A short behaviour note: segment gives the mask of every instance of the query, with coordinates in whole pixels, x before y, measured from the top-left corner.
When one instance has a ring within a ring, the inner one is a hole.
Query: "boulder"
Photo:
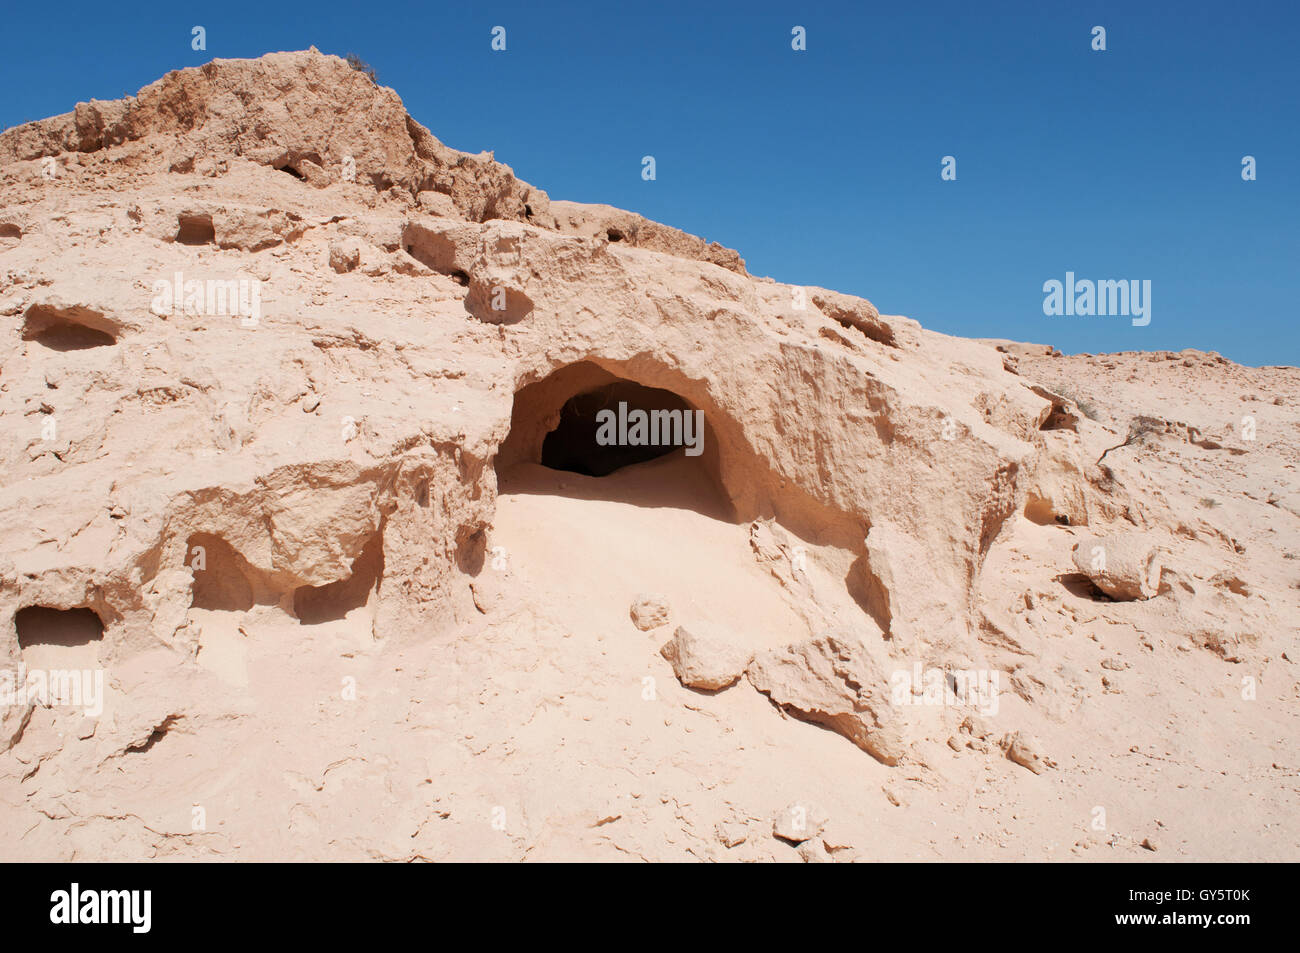
[[[1160,553],[1151,534],[1134,532],[1118,534],[1077,543],[1072,550],[1073,563],[1083,573],[1105,594],[1118,601],[1146,600],[1158,593],[1162,568]]]
[[[903,725],[899,712],[891,706],[889,684],[882,668],[859,639],[845,634],[828,633],[757,655],[746,670],[750,682],[783,710],[834,730],[883,763],[895,766],[905,752]]]
[[[711,626],[694,622],[689,629],[682,625],[677,628],[673,638],[663,645],[659,652],[671,665],[679,680],[688,687],[710,690],[722,689],[736,682],[743,674],[754,654],[741,648],[726,634]]]

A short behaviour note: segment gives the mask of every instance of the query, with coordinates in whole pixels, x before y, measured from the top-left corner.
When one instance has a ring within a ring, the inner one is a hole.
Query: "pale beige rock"
[[[829,863],[834,862],[823,846],[817,839],[802,842],[798,848],[798,853],[803,863]]]
[[[662,594],[642,593],[635,597],[629,610],[629,614],[635,626],[642,631],[648,631],[667,624],[670,618],[670,609],[667,599]]]
[[[1084,574],[1103,592],[1115,599],[1123,601],[1148,599],[1157,594],[1159,590],[1162,566],[1160,550],[1156,540],[1149,534],[1129,532],[1076,543],[1072,551],[1072,559],[1077,569]]]
[[[753,655],[737,645],[734,636],[710,625],[694,622],[688,626],[679,626],[671,639],[661,647],[660,654],[672,665],[674,672],[683,685],[706,690],[717,690],[730,686],[742,676]]]
[[[1048,763],[1042,752],[1039,742],[1031,735],[1025,732],[1017,731],[1004,738],[1002,746],[1010,760],[1026,768],[1036,774],[1041,774],[1046,767]]]
[[[360,243],[354,239],[331,242],[329,249],[329,265],[335,272],[346,273],[355,269],[361,264],[361,250]]]
[[[746,670],[749,681],[782,709],[833,729],[886,765],[897,764],[906,751],[903,720],[890,702],[890,690],[883,669],[861,641],[845,634],[825,633],[811,639],[757,655]]]
[[[744,825],[731,822],[719,822],[715,827],[715,833],[719,842],[728,849],[734,848],[746,842],[748,838],[748,832]]]
[[[829,820],[826,810],[818,803],[799,799],[774,813],[772,819],[773,836],[794,844],[801,844],[821,834]]]

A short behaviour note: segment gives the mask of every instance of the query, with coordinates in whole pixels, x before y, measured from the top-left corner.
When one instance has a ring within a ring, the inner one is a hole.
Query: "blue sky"
[[[1249,364],[1300,363],[1295,289],[1300,279],[1300,5],[1289,2],[931,2],[926,4],[622,2],[209,4],[144,3],[7,3],[0,49],[0,127],[69,111],[77,100],[120,98],[175,68],[307,46],[366,58],[417,119],[453,148],[488,151],[556,198],[615,204],[739,249],[754,274],[853,292],[942,332],[1052,343],[1066,352],[1201,347]],[[1081,278],[1151,280],[1151,324],[1136,328],[1124,317],[1045,317],[1043,283],[1069,271]],[[190,50],[190,29],[198,23],[207,30],[207,52]],[[491,51],[491,29],[506,26],[507,51]],[[641,180],[641,156],[656,157],[657,180]],[[1257,157],[1258,180],[1240,178],[1245,154]],[[1095,24],[1107,28],[1107,51],[1090,49]],[[807,29],[807,51],[790,49],[795,24]],[[939,178],[944,155],[957,159],[956,181]]]

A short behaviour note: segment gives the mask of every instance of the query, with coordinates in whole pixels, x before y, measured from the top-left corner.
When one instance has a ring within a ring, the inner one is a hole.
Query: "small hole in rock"
[[[301,586],[294,591],[293,602],[294,612],[302,625],[311,625],[342,620],[352,610],[363,607],[368,603],[371,593],[377,589],[382,581],[384,566],[382,532],[376,532],[365,544],[360,554],[354,559],[349,577],[320,586]]]
[[[254,593],[248,565],[242,556],[225,540],[212,534],[200,533],[190,537],[187,544],[186,563],[193,575],[192,608],[225,611],[247,611],[253,607]]]
[[[34,341],[52,350],[63,352],[115,345],[116,337],[105,328],[112,327],[100,313],[84,307],[74,307],[63,309],[35,304],[27,313],[22,336],[24,340]]]
[[[97,667],[97,644],[103,640],[103,625],[99,616],[88,607],[63,610],[40,606],[22,608],[15,614],[14,622],[24,663],[35,669],[83,669]]]
[[[215,229],[211,215],[205,214],[180,214],[178,218],[178,229],[175,239],[177,243],[188,245],[202,245],[215,243]]]

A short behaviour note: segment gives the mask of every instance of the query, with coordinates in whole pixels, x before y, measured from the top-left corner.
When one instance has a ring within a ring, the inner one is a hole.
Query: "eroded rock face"
[[[130,441],[149,459],[135,432],[142,426],[184,434],[188,452],[235,454],[220,470],[180,464],[132,481],[134,546],[95,555],[93,574],[140,572],[147,583],[159,558],[174,566],[191,531],[247,537],[229,542],[250,562],[273,602],[297,586],[337,581],[382,522],[387,577],[420,576],[377,590],[393,615],[468,610],[477,536],[491,523],[496,456],[535,461],[552,416],[584,378],[574,368],[673,392],[705,415],[704,457],[736,519],[773,516],[789,530],[860,554],[847,583],[886,628],[934,627],[938,603],[963,604],[988,545],[1018,504],[1017,473],[1035,454],[1030,438],[1044,402],[1007,373],[989,348],[927,333],[907,319],[884,317],[863,299],[750,278],[733,252],[615,210],[564,204],[557,218],[546,197],[491,158],[450,151],[406,115],[398,98],[337,59],[307,51],[178,71],[119,103],[99,103],[0,134],[0,158],[9,176],[36,178],[46,156],[65,171],[44,194],[63,200],[110,186],[120,164],[133,168],[133,204],[95,227],[113,229],[116,266],[96,262],[93,295],[78,274],[58,271],[44,284],[11,284],[5,290],[28,311],[79,298],[122,332],[101,347],[98,365],[78,365],[50,408],[76,442],[36,441],[10,462],[37,476],[94,459],[107,477]],[[277,538],[283,516],[271,518],[269,536],[207,524],[202,501],[209,495],[231,514],[247,499],[253,526],[297,503],[275,497],[276,476],[330,471],[361,474],[365,514],[350,510],[346,527],[313,501],[314,525],[294,529],[304,545]],[[29,208],[17,254],[30,263],[51,260],[60,230]],[[398,551],[422,519],[435,522],[438,557],[407,566]],[[906,549],[927,553],[926,586],[902,587],[887,562]],[[315,395],[309,436],[287,410],[305,394]],[[529,343],[502,360],[498,334],[526,328]],[[47,354],[29,351],[25,370],[36,379],[52,372]],[[66,410],[58,405],[80,387],[101,396]],[[117,395],[135,389],[127,413],[109,414]],[[235,355],[251,387],[231,381],[229,356]],[[413,487],[434,488],[427,506],[412,503]],[[534,383],[541,387],[524,407],[512,397]],[[965,621],[943,619],[955,639],[966,637]],[[864,538],[893,540],[867,554]],[[881,488],[911,485],[906,497]],[[963,439],[942,439],[949,423]]]
[[[1114,701],[1141,665],[1151,632],[1172,632],[1170,652],[1229,665],[1258,657],[1296,613],[1287,558],[1262,531],[1242,540],[1209,493],[1145,474],[1166,452],[1234,457],[1261,450],[1217,431],[1152,424],[1145,392],[1123,413],[1063,392],[1102,374],[1085,362],[1041,385],[1066,358],[1050,348],[950,339],[849,295],[750,276],[738,252],[615,208],[554,201],[490,156],[453,151],[407,115],[398,97],[337,59],[308,50],[178,70],[121,102],[96,102],[0,134],[0,422],[12,437],[0,449],[0,669],[45,650],[23,611],[91,612],[101,625],[94,657],[111,672],[111,713],[90,730],[41,705],[0,706],[0,774],[20,795],[0,809],[36,813],[44,827],[21,845],[41,856],[106,853],[93,818],[136,816],[141,806],[120,790],[89,796],[102,765],[144,764],[138,777],[168,777],[142,754],[255,747],[244,783],[286,808],[233,834],[249,845],[286,830],[278,849],[350,855],[322,821],[356,777],[367,797],[345,821],[363,830],[397,784],[405,827],[368,828],[378,856],[447,855],[423,785],[450,764],[476,780],[488,762],[527,788],[575,750],[613,767],[598,792],[618,791],[631,755],[695,784],[714,755],[730,777],[787,777],[786,762],[751,776],[753,753],[802,750],[793,725],[737,681],[740,675],[787,714],[831,728],[886,765],[917,758],[989,756],[995,739],[1023,732],[1006,753],[1031,771],[1048,762],[1021,723],[960,731],[953,713],[892,709],[884,672],[914,662],[1000,673],[1018,697],[1014,718],[1065,724],[1095,682]],[[675,451],[598,477],[545,456],[567,408],[627,393],[662,411],[703,415],[699,456]],[[187,775],[128,839],[137,856],[208,849],[185,830],[158,832],[195,797]],[[510,808],[544,841],[552,812],[577,796],[566,764],[551,802]],[[580,828],[608,835],[663,791],[634,807],[584,804]],[[762,780],[745,816],[761,827],[783,800]],[[1254,495],[1270,517],[1295,510],[1282,479]],[[1285,407],[1270,403],[1276,456],[1293,467]],[[1123,609],[1133,638],[1108,640],[1105,666],[1087,654]],[[410,754],[411,729],[451,733],[427,760]],[[348,746],[353,727],[349,678],[376,730]],[[629,614],[652,639],[626,638],[631,594],[674,585]],[[331,739],[328,756],[304,744],[286,753],[276,731]],[[506,519],[532,495],[548,499],[540,522]],[[673,721],[708,704],[731,706],[709,726]],[[747,617],[716,638],[690,619]],[[1080,591],[1074,565],[1125,607]],[[1157,556],[1133,535],[1153,530],[1176,549]],[[754,847],[730,819],[722,850]],[[680,686],[655,654],[673,621],[687,620],[663,651]],[[1185,456],[1173,472],[1227,473]],[[446,797],[499,798],[471,781]],[[668,843],[643,816],[647,855]],[[1093,535],[1105,550],[1106,569],[1092,569]],[[1151,602],[1165,565],[1171,598]],[[890,785],[889,804],[923,800]],[[556,738],[582,737],[558,756]]]

